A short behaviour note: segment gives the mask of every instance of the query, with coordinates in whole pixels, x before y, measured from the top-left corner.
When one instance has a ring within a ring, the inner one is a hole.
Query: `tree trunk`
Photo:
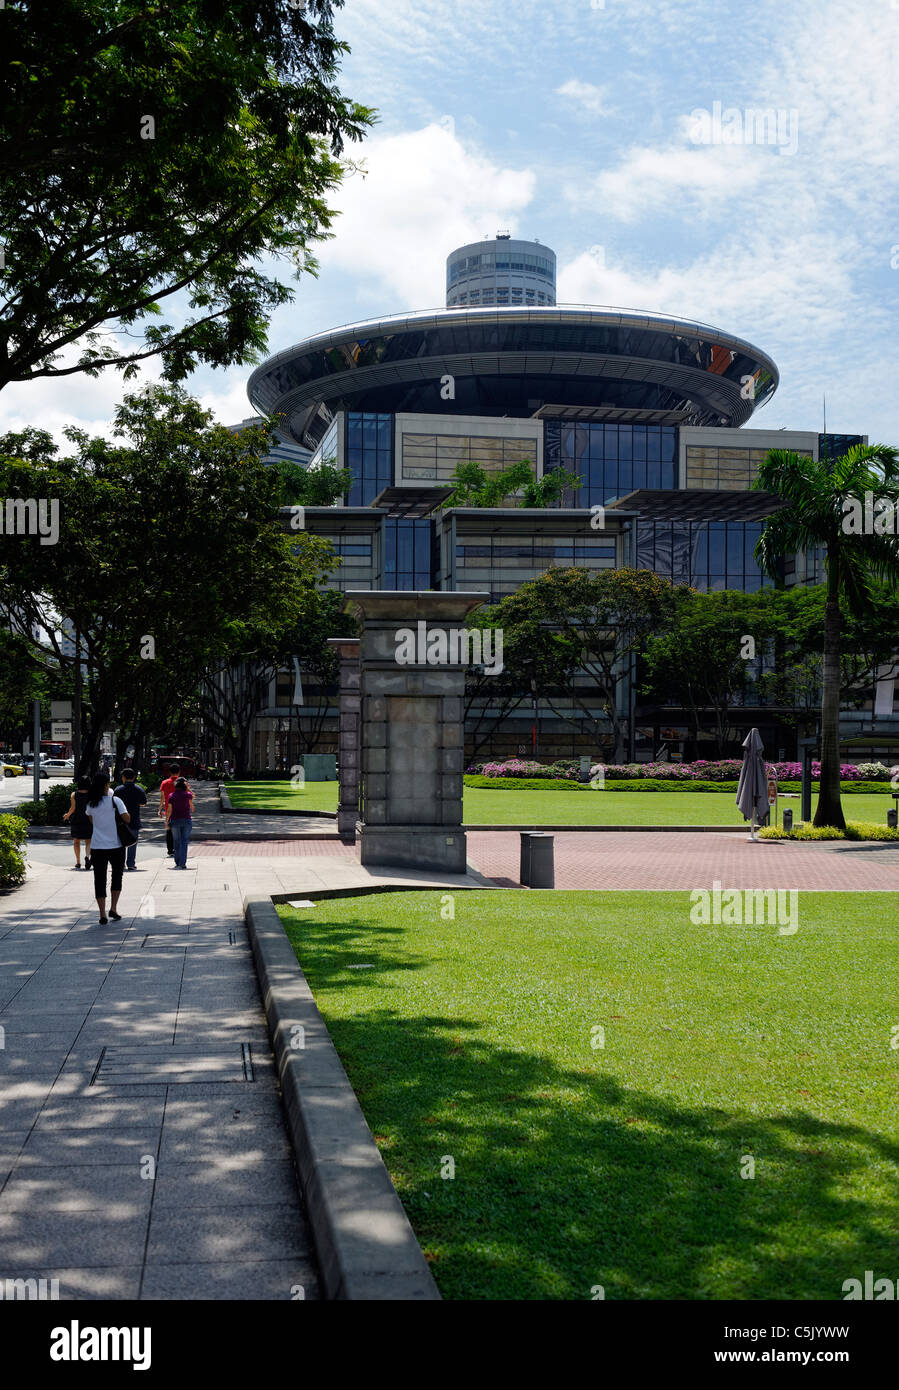
[[[827,596],[825,610],[821,731],[821,768],[818,803],[813,822],[816,827],[846,828],[840,793],[839,721],[840,695],[840,630],[839,575],[838,560],[831,549],[828,558]]]

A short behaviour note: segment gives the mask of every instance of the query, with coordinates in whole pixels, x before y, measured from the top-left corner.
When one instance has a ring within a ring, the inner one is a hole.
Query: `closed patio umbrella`
[[[746,820],[751,820],[751,839],[756,839],[756,824],[768,814],[767,790],[767,767],[764,756],[764,747],[757,728],[753,726],[743,743],[744,754],[735,802]]]

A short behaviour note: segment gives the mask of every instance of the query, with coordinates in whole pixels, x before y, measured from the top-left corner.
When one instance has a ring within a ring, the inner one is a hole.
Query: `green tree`
[[[668,626],[650,639],[644,652],[645,690],[659,700],[674,699],[689,713],[694,746],[698,748],[700,730],[710,722],[714,730],[716,755],[723,758],[735,735],[734,714],[748,702],[759,703],[792,695],[792,684],[780,678],[775,686],[766,676],[795,670],[806,653],[810,634],[808,594],[803,588],[791,591],[764,589],[753,592],[730,590],[703,593],[688,589],[679,591]]]
[[[328,234],[332,216],[327,200],[342,177],[344,143],[362,138],[372,114],[342,96],[335,83],[344,46],[335,36],[331,16],[343,0],[305,0],[302,4],[231,0],[15,0],[2,15],[4,63],[0,79],[0,239],[6,259],[0,299],[0,389],[8,382],[89,372],[112,364],[131,376],[140,360],[159,354],[167,380],[180,380],[200,362],[218,366],[252,361],[264,348],[267,322],[274,308],[292,299],[292,289],[263,270],[262,257],[292,264],[295,275],[317,268],[309,248]],[[163,323],[163,303],[183,296]]]
[[[46,698],[47,686],[45,673],[23,637],[0,626],[0,748],[12,748],[14,743],[30,726],[30,707],[33,700]]]
[[[553,470],[537,480],[529,462],[524,459],[503,469],[491,471],[474,461],[459,463],[452,476],[453,491],[444,503],[445,507],[466,507],[489,508],[500,507],[506,499],[523,508],[543,508],[555,505],[566,489],[579,489],[583,481],[577,474],[562,470]],[[518,492],[522,496],[516,501]]]
[[[472,741],[470,756],[473,760],[511,714],[524,703],[534,698],[546,701],[571,683],[579,660],[579,647],[547,626],[523,604],[516,604],[513,597],[495,606],[486,605],[474,611],[466,622],[470,629],[503,630],[503,670],[497,674],[488,674],[484,666],[467,668],[466,674],[464,715],[466,734]]]
[[[676,592],[670,582],[649,571],[627,569],[599,570],[551,568],[536,579],[525,584],[498,605],[494,613],[495,625],[504,629],[504,645],[523,628],[537,645],[550,644],[558,648],[555,659],[566,676],[566,685],[543,697],[558,716],[574,724],[586,721],[598,746],[611,724],[616,761],[624,758],[629,717],[621,708],[623,691],[633,677],[633,661],[650,636],[669,622]],[[573,715],[558,701],[563,695],[580,714]]]
[[[301,609],[305,590],[324,581],[334,564],[333,553],[325,541],[302,533],[285,534],[278,517],[279,478],[260,461],[269,446],[265,428],[234,435],[178,388],[155,387],[126,398],[115,415],[115,443],[72,429],[66,432],[77,452],[58,460],[51,440],[36,430],[0,439],[0,496],[43,497],[60,502],[59,544],[42,546],[36,536],[10,538],[0,553],[0,597],[13,625],[45,668],[71,675],[75,662],[63,646],[63,618],[81,634],[85,714],[82,765],[94,760],[101,732],[113,725],[145,738],[151,717],[171,719],[190,697],[206,667],[271,645]]]
[[[281,503],[285,506],[330,506],[347,493],[352,485],[353,479],[351,470],[337,467],[334,458],[322,461],[314,470],[284,460],[272,465],[283,481]]]
[[[846,827],[840,796],[839,722],[841,675],[841,631],[844,609],[861,615],[871,602],[872,588],[878,583],[899,583],[899,541],[894,533],[857,530],[852,524],[855,509],[869,492],[896,510],[899,506],[899,453],[890,446],[854,446],[838,458],[817,461],[784,449],[771,451],[761,465],[755,486],[780,498],[787,505],[768,519],[755,552],[765,572],[776,577],[781,559],[790,553],[823,549],[826,575],[826,594],[823,637],[820,792],[814,820],[816,826]]]

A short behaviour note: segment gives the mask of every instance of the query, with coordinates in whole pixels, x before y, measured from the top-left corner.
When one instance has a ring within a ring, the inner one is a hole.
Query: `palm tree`
[[[899,538],[896,533],[899,510],[899,451],[885,445],[856,445],[837,459],[825,458],[817,461],[790,451],[771,450],[761,465],[755,487],[778,496],[788,506],[769,517],[756,548],[756,557],[764,571],[775,579],[779,560],[791,553],[823,548],[825,557],[826,593],[822,686],[820,790],[814,825],[846,828],[840,796],[839,729],[841,632],[841,605],[861,613],[876,582],[899,585]],[[866,493],[883,503],[877,513],[865,507]]]

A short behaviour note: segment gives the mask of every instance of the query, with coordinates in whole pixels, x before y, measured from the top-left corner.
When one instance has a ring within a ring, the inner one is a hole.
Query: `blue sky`
[[[828,427],[899,445],[897,310],[899,306],[899,0],[644,0],[350,0],[337,15],[337,30],[352,46],[341,81],[345,92],[380,110],[376,132],[353,154],[365,167],[345,180],[335,238],[320,249],[321,276],[299,283],[294,304],[275,314],[268,343],[275,352],[311,333],[374,314],[442,305],[445,256],[454,246],[504,228],[554,247],[559,261],[559,300],[657,310],[701,319],[748,338],[773,356],[781,371],[781,389],[753,421],[759,426],[819,429],[826,392]],[[9,388],[0,399],[3,429],[38,420],[56,431],[68,420],[102,432],[122,389],[115,375],[95,381],[76,379]],[[228,423],[249,415],[244,370],[196,373],[190,387]],[[767,108],[780,113],[779,134],[763,144],[746,113]]]

